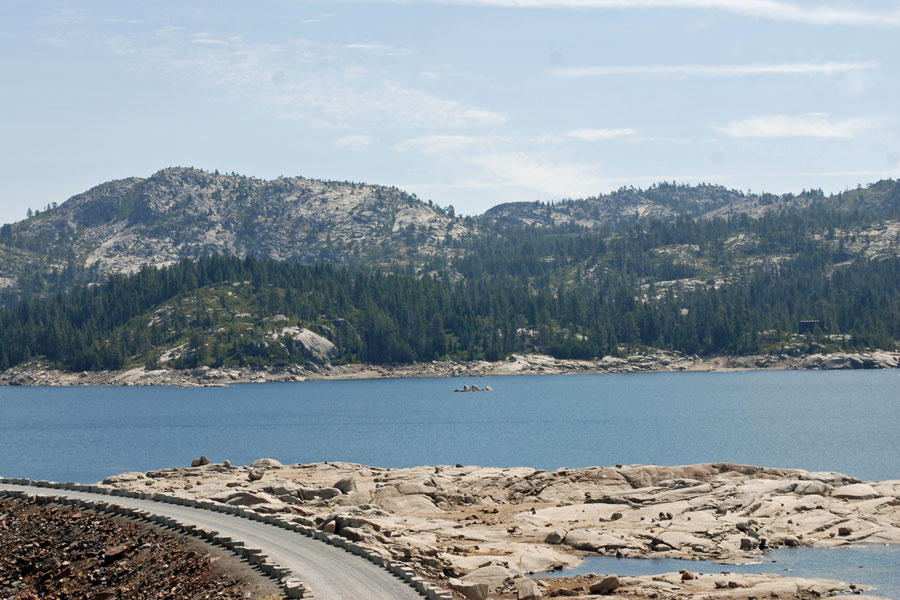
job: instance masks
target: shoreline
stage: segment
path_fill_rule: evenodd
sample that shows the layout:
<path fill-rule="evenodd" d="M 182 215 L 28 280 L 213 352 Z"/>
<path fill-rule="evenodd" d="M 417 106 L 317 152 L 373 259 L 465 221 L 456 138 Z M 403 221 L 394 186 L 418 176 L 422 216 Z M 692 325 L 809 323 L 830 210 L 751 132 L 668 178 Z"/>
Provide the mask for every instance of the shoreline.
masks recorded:
<path fill-rule="evenodd" d="M 899 544 L 900 480 L 863 482 L 847 474 L 721 463 L 673 466 L 623 465 L 546 471 L 527 467 L 504 468 L 479 466 L 444 465 L 389 469 L 341 462 L 283 464 L 265 457 L 245 466 L 199 458 L 191 466 L 125 473 L 106 478 L 100 486 L 216 502 L 279 516 L 359 544 L 387 559 L 407 562 L 420 576 L 462 593 L 477 585 L 497 599 L 521 598 L 520 587 L 533 580 L 547 596 L 564 587 L 566 596 L 590 596 L 588 589 L 604 578 L 595 574 L 542 578 L 542 572 L 573 567 L 590 555 L 636 558 L 706 559 L 723 565 L 713 573 L 696 572 L 646 576 L 616 576 L 619 593 L 628 598 L 657 598 L 660 583 L 681 594 L 746 600 L 751 597 L 809 598 L 866 588 L 860 580 L 854 588 L 834 581 L 733 572 L 726 565 L 761 561 L 771 549 L 802 547 L 835 548 L 870 543 Z"/>
<path fill-rule="evenodd" d="M 141 367 L 116 371 L 72 372 L 57 370 L 42 362 L 34 362 L 14 367 L 0 373 L 0 386 L 148 386 L 221 387 L 238 383 L 291 382 L 334 380 L 477 377 L 512 375 L 536 375 L 677 372 L 726 372 L 780 370 L 854 370 L 899 368 L 900 352 L 884 351 L 801 355 L 697 356 L 665 351 L 655 351 L 622 358 L 608 357 L 590 360 L 559 359 L 539 354 L 515 354 L 502 361 L 438 361 L 395 366 L 360 364 L 337 365 L 306 363 L 280 367 L 198 368 L 190 370 L 148 369 Z"/>

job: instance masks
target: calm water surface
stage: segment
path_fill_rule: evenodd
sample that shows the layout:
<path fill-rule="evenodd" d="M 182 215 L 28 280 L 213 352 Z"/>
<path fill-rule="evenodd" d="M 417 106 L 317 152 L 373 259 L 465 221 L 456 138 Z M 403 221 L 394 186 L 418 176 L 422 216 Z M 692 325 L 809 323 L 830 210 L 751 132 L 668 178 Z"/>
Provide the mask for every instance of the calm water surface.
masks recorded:
<path fill-rule="evenodd" d="M 456 379 L 337 381 L 232 385 L 227 388 L 0 388 L 0 475 L 92 482 L 119 472 L 190 464 L 191 457 L 203 455 L 243 465 L 265 455 L 287 463 L 335 460 L 389 467 L 457 463 L 499 466 L 531 466 L 549 469 L 623 463 L 685 464 L 718 461 L 844 472 L 866 480 L 900 478 L 900 371 L 813 372 L 675 373 L 496 377 Z M 494 386 L 495 392 L 453 393 L 465 383 Z"/>
<path fill-rule="evenodd" d="M 190 464 L 190 458 L 204 454 L 215 460 L 245 464 L 264 456 L 285 462 L 348 461 L 387 467 L 458 463 L 500 466 L 530 466 L 548 469 L 622 463 L 684 464 L 717 461 L 844 472 L 866 480 L 900 479 L 900 370 L 885 371 L 811 372 L 680 373 L 313 382 L 235 385 L 227 388 L 0 388 L 0 475 L 92 483 L 114 473 Z M 881 595 L 900 599 L 900 557 L 894 548 L 869 548 L 850 555 L 853 550 L 778 552 L 775 563 L 748 568 L 877 584 Z M 638 574 L 624 561 L 613 565 L 586 563 L 589 571 Z M 490 393 L 453 393 L 454 388 L 473 383 L 494 387 Z M 639 567 L 659 573 L 685 567 L 638 560 Z M 713 572 L 737 568 L 692 563 L 686 568 Z"/>
<path fill-rule="evenodd" d="M 870 545 L 861 545 L 854 547 L 832 549 L 812 548 L 786 548 L 764 555 L 762 562 L 745 565 L 726 565 L 704 561 L 694 561 L 674 559 L 619 559 L 599 556 L 586 558 L 578 567 L 541 576 L 566 576 L 589 573 L 598 573 L 637 576 L 676 572 L 685 569 L 695 573 L 717 574 L 726 573 L 776 573 L 784 576 L 835 579 L 848 583 L 865 584 L 875 588 L 869 594 L 900 600 L 900 546 Z M 721 580 L 727 581 L 727 576 L 722 575 Z"/>

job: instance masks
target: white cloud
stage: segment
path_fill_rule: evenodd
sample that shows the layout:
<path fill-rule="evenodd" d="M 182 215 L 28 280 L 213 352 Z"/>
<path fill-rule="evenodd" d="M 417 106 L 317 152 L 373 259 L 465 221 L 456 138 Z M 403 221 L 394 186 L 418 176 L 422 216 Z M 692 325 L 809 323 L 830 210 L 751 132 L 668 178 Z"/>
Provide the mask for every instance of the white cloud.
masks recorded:
<path fill-rule="evenodd" d="M 347 44 L 344 47 L 353 50 L 358 50 L 376 54 L 380 54 L 390 56 L 402 56 L 410 53 L 408 49 L 395 47 L 388 44 L 359 42 Z"/>
<path fill-rule="evenodd" d="M 225 40 L 214 37 L 208 33 L 197 33 L 193 35 L 192 43 L 196 44 L 219 45 L 223 45 L 227 42 Z"/>
<path fill-rule="evenodd" d="M 879 12 L 825 5 L 798 4 L 776 0 L 417 0 L 443 4 L 458 4 L 516 8 L 612 9 L 684 9 L 717 10 L 742 16 L 780 21 L 798 22 L 815 25 L 900 26 L 900 9 L 884 12 Z"/>
<path fill-rule="evenodd" d="M 186 80 L 195 85 L 202 85 L 230 99 L 253 104 L 272 114 L 275 118 L 302 120 L 314 126 L 350 129 L 369 128 L 380 125 L 419 127 L 424 126 L 447 130 L 469 127 L 489 127 L 504 124 L 506 115 L 484 108 L 470 105 L 401 83 L 381 74 L 377 65 L 370 68 L 360 66 L 348 67 L 357 48 L 298 39 L 285 43 L 252 43 L 237 37 L 214 38 L 202 33 L 193 35 L 181 28 L 166 28 L 157 31 L 148 39 L 128 41 L 137 65 L 147 76 Z"/>
<path fill-rule="evenodd" d="M 628 128 L 612 129 L 599 129 L 583 128 L 572 130 L 566 133 L 567 137 L 584 141 L 596 141 L 609 140 L 617 138 L 632 136 L 638 133 L 637 130 Z"/>
<path fill-rule="evenodd" d="M 859 62 L 780 63 L 762 64 L 726 64 L 722 65 L 704 64 L 658 65 L 621 65 L 574 67 L 554 69 L 550 71 L 552 75 L 563 78 L 579 78 L 613 76 L 643 75 L 682 76 L 732 76 L 755 75 L 818 75 L 829 76 L 853 72 L 877 69 L 879 65 L 873 61 Z"/>
<path fill-rule="evenodd" d="M 878 125 L 878 119 L 862 117 L 839 120 L 834 120 L 824 113 L 809 113 L 798 115 L 766 115 L 732 121 L 723 127 L 717 127 L 716 129 L 732 137 L 741 138 L 776 138 L 799 137 L 826 138 L 852 138 L 862 131 Z"/>
<path fill-rule="evenodd" d="M 774 178 L 785 177 L 814 177 L 818 178 L 825 177 L 868 177 L 885 178 L 893 176 L 891 171 L 877 170 L 845 170 L 843 171 L 836 170 L 832 171 L 811 171 L 789 172 L 761 173 L 754 175 L 760 177 Z"/>
<path fill-rule="evenodd" d="M 378 142 L 378 139 L 369 135 L 348 135 L 335 139 L 332 143 L 333 147 L 350 149 L 356 151 L 361 150 Z"/>
<path fill-rule="evenodd" d="M 447 198 L 457 198 L 456 205 L 470 193 L 488 191 L 492 193 L 491 199 L 495 204 L 501 196 L 512 200 L 520 200 L 524 198 L 555 199 L 585 197 L 607 192 L 625 185 L 647 186 L 660 181 L 698 182 L 709 181 L 720 181 L 728 179 L 733 175 L 723 173 L 699 175 L 663 174 L 620 176 L 606 176 L 597 164 L 561 161 L 545 153 L 533 153 L 517 151 L 476 154 L 466 157 L 457 171 L 462 174 L 457 180 L 448 182 L 406 183 L 403 187 L 428 192 L 448 192 Z"/>
<path fill-rule="evenodd" d="M 393 150 L 404 151 L 415 151 L 429 155 L 444 155 L 458 152 L 478 146 L 484 148 L 505 139 L 497 136 L 448 135 L 430 135 L 405 140 L 393 146 Z"/>
<path fill-rule="evenodd" d="M 547 197 L 578 197 L 589 196 L 609 187 L 612 180 L 603 176 L 596 171 L 596 166 L 582 163 L 558 162 L 546 156 L 519 152 L 495 152 L 470 157 L 467 162 L 488 172 L 492 177 L 488 183 L 498 186 L 523 188 L 533 190 Z"/>

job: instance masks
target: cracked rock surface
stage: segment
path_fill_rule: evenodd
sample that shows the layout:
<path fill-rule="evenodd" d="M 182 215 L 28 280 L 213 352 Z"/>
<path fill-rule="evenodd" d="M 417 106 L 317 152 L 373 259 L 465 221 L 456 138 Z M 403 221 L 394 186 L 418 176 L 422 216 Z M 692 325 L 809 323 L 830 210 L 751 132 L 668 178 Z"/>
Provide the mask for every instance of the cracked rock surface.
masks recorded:
<path fill-rule="evenodd" d="M 783 546 L 833 547 L 861 542 L 900 543 L 900 481 L 864 482 L 845 474 L 715 463 L 681 466 L 627 465 L 546 471 L 529 468 L 500 468 L 458 465 L 389 469 L 346 463 L 283 464 L 272 459 L 262 459 L 246 467 L 218 464 L 117 475 L 104 481 L 105 485 L 247 506 L 257 511 L 293 515 L 293 519 L 364 545 L 390 559 L 407 562 L 421 574 L 445 585 L 452 583 L 477 596 L 482 582 L 495 597 L 531 594 L 532 586 L 515 584 L 525 574 L 576 565 L 585 554 L 702 559 L 734 564 L 758 560 L 762 553 Z M 682 584 L 688 587 L 709 585 L 716 596 L 747 597 L 746 590 L 764 583 L 769 576 L 741 575 L 737 587 L 720 587 L 703 577 Z M 837 582 L 819 583 L 793 579 L 776 593 L 804 598 L 797 590 L 817 585 L 839 590 Z M 628 577 L 631 587 L 651 594 L 659 582 Z"/>

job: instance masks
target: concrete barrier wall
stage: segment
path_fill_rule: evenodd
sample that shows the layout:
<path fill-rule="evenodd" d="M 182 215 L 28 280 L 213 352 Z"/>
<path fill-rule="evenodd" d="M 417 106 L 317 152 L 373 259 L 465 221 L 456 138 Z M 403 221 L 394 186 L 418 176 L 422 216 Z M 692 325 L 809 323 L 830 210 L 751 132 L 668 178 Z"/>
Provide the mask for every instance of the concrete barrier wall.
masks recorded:
<path fill-rule="evenodd" d="M 452 600 L 453 596 L 451 592 L 416 575 L 415 571 L 405 563 L 388 559 L 370 549 L 334 534 L 329 534 L 317 529 L 291 521 L 278 515 L 258 513 L 252 509 L 227 505 L 207 500 L 198 500 L 155 493 L 137 492 L 98 485 L 85 485 L 72 482 L 63 483 L 25 479 L 0 479 L 0 483 L 50 488 L 151 500 L 230 514 L 284 528 L 324 542 L 366 559 L 401 579 L 422 595 L 431 600 Z M 261 570 L 268 575 L 280 580 L 286 598 L 313 598 L 312 594 L 290 570 L 274 563 L 258 549 L 244 547 L 244 543 L 227 537 L 219 536 L 218 532 L 206 530 L 180 523 L 167 517 L 161 517 L 163 521 L 159 523 L 202 538 L 211 543 L 224 547 L 246 560 L 257 560 Z M 102 505 L 102 511 L 113 512 L 115 506 L 121 511 L 123 507 L 105 502 L 86 501 L 76 500 L 76 505 L 92 509 Z M 134 511 L 131 515 L 141 519 L 153 521 L 161 516 L 151 514 L 146 511 Z M 27 492 L 6 492 L 19 498 L 29 497 Z"/>

